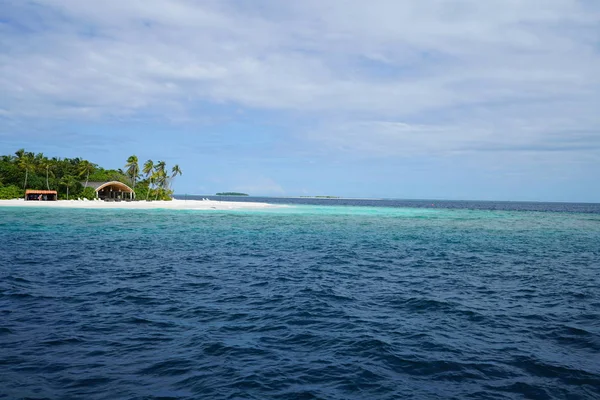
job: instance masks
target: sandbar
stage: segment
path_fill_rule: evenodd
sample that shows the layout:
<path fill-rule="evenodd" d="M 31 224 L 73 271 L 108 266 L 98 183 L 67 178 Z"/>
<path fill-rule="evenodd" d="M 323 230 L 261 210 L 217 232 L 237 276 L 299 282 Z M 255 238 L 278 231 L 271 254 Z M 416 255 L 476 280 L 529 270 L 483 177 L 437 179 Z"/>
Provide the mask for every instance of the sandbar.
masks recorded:
<path fill-rule="evenodd" d="M 35 201 L 26 201 L 23 199 L 15 199 L 11 200 L 0 200 L 0 207 L 4 206 L 11 207 L 33 207 L 56 208 L 78 208 L 101 209 L 163 209 L 186 210 L 232 210 L 259 209 L 277 207 L 282 206 L 265 203 L 253 202 L 239 202 L 208 200 L 180 200 L 174 199 L 170 201 L 152 201 L 112 202 L 84 200 Z"/>

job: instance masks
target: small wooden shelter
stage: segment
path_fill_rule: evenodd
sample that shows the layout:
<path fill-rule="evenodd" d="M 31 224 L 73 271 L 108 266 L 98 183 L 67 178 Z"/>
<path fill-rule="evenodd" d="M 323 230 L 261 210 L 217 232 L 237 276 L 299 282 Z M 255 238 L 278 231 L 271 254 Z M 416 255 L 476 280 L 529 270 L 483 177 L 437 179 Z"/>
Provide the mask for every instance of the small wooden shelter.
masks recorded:
<path fill-rule="evenodd" d="M 25 201 L 57 201 L 57 191 L 53 190 L 47 190 L 27 189 L 25 192 Z"/>
<path fill-rule="evenodd" d="M 81 182 L 84 187 L 90 187 L 94 189 L 96 193 L 96 197 L 102 200 L 109 201 L 119 201 L 123 200 L 130 201 L 135 199 L 135 194 L 134 190 L 127 185 L 121 182 L 117 181 L 110 181 L 108 182 L 87 182 L 87 186 L 85 182 Z"/>

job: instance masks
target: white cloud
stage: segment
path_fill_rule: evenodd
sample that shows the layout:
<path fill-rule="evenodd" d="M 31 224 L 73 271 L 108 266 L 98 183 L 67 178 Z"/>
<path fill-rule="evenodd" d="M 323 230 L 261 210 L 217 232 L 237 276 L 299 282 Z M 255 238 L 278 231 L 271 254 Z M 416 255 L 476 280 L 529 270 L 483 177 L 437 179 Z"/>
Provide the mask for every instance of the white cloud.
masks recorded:
<path fill-rule="evenodd" d="M 297 133 L 335 148 L 384 155 L 396 155 L 411 152 L 451 152 L 492 148 L 547 148 L 547 140 L 580 141 L 589 149 L 598 144 L 600 97 L 600 57 L 596 43 L 600 20 L 599 5 L 573 0 L 342 1 L 309 0 L 301 2 L 258 1 L 253 3 L 179 0 L 106 0 L 101 3 L 77 0 L 41 0 L 31 4 L 14 0 L 8 3 L 8 22 L 0 27 L 0 89 L 3 93 L 0 108 L 12 118 L 35 119 L 44 118 L 99 119 L 153 112 L 175 119 L 204 102 L 297 113 L 317 122 L 318 130 Z M 363 135 L 369 135 L 369 145 L 364 144 Z"/>

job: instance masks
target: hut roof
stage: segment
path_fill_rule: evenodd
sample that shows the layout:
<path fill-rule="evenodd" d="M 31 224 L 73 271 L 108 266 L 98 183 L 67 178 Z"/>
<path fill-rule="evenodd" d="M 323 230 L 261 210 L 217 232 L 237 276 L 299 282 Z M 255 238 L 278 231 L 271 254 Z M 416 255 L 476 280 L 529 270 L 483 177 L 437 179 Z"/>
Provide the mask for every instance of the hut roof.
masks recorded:
<path fill-rule="evenodd" d="M 53 190 L 41 190 L 31 189 L 27 189 L 25 192 L 26 195 L 31 194 L 57 194 L 57 191 Z"/>
<path fill-rule="evenodd" d="M 94 189 L 96 189 L 101 186 L 107 183 L 108 182 L 101 182 L 93 181 L 89 181 L 88 183 L 87 181 L 87 186 L 85 182 L 81 182 L 82 186 L 85 187 L 90 187 Z"/>
<path fill-rule="evenodd" d="M 128 192 L 135 192 L 129 186 L 123 183 L 118 181 L 99 182 L 93 181 L 89 181 L 86 186 L 85 182 L 82 182 L 82 186 L 86 187 L 90 187 L 97 191 L 97 192 L 107 186 L 112 186 L 110 185 L 117 186 L 121 191 Z"/>

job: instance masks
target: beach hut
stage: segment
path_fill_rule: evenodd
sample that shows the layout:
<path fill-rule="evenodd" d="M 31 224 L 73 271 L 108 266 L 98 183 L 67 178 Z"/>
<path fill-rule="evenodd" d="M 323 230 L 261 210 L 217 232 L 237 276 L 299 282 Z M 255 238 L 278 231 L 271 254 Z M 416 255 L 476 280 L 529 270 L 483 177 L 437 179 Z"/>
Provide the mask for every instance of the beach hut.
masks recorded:
<path fill-rule="evenodd" d="M 135 199 L 135 193 L 132 188 L 125 184 L 121 182 L 117 181 L 111 181 L 107 182 L 87 182 L 87 186 L 85 182 L 82 182 L 82 186 L 86 187 L 90 187 L 94 189 L 96 193 L 96 197 L 102 200 L 109 201 L 119 201 L 123 200 L 130 201 Z"/>
<path fill-rule="evenodd" d="M 43 190 L 27 189 L 25 193 L 25 201 L 57 201 L 57 191 L 53 190 Z"/>

